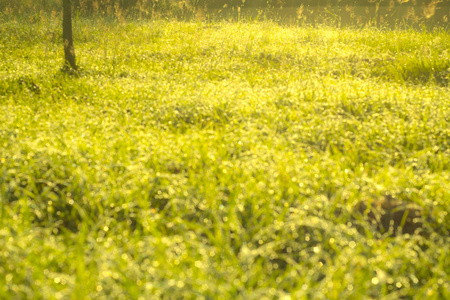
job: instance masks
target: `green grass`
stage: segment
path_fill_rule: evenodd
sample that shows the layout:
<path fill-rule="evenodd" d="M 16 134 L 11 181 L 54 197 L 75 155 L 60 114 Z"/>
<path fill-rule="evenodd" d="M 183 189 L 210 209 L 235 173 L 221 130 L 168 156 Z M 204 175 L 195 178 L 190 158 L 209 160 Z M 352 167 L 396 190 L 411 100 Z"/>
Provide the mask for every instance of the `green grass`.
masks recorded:
<path fill-rule="evenodd" d="M 119 23 L 79 18 L 75 23 L 75 48 L 81 71 L 79 76 L 68 76 L 59 71 L 63 63 L 59 19 L 46 18 L 34 22 L 2 16 L 0 35 L 0 298 L 90 299 L 348 299 L 442 299 L 450 297 L 449 205 L 450 201 L 450 36 L 448 32 L 382 31 L 374 29 L 352 29 L 285 27 L 270 23 L 191 23 L 160 21 Z M 393 207 L 401 210 L 401 218 L 383 225 L 385 215 L 394 215 Z M 407 218 L 404 207 L 410 207 L 415 219 Z M 414 231 L 404 235 L 408 226 L 415 226 Z"/>

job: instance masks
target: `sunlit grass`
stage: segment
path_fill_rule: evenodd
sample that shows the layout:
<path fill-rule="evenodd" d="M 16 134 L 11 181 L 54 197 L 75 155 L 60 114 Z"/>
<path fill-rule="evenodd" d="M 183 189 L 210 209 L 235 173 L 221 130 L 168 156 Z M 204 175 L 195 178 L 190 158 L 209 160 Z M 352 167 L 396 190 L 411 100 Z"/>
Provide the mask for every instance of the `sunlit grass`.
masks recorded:
<path fill-rule="evenodd" d="M 270 23 L 187 23 L 160 21 L 120 23 L 78 19 L 75 24 L 75 48 L 81 71 L 78 77 L 61 74 L 62 56 L 58 19 L 43 19 L 33 24 L 8 19 L 0 28 L 0 272 L 0 298 L 164 298 L 250 299 L 291 297 L 295 299 L 395 298 L 440 299 L 450 297 L 449 274 L 450 120 L 450 37 L 447 32 L 382 31 L 374 29 L 352 29 L 285 27 Z"/>

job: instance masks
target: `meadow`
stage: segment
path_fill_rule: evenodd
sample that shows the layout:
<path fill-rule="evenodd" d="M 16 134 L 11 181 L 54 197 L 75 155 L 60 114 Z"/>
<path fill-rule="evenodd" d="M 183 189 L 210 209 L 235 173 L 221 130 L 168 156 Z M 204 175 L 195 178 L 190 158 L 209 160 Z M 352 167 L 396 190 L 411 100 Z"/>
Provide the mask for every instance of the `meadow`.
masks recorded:
<path fill-rule="evenodd" d="M 121 22 L 102 18 L 76 18 L 74 24 L 75 49 L 80 70 L 75 76 L 61 72 L 63 57 L 59 16 L 17 17 L 1 15 L 0 28 L 0 299 L 434 299 L 450 299 L 450 125 L 450 33 L 443 30 L 426 31 L 281 25 L 268 21 L 257 22 L 138 20 Z"/>

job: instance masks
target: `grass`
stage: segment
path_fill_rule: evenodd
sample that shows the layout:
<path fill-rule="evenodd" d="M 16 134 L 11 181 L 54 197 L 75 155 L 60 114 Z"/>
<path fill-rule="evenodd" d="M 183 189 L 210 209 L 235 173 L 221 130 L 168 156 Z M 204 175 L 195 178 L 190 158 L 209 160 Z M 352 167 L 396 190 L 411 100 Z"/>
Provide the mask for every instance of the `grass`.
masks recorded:
<path fill-rule="evenodd" d="M 82 70 L 78 76 L 68 76 L 59 71 L 63 64 L 59 19 L 17 20 L 3 14 L 0 29 L 0 275 L 0 298 L 69 299 L 190 299 L 365 299 L 370 298 L 449 299 L 450 161 L 450 35 L 444 31 L 429 32 L 282 26 L 267 22 L 206 22 L 132 21 L 125 23 L 79 18 L 75 24 L 75 50 Z"/>

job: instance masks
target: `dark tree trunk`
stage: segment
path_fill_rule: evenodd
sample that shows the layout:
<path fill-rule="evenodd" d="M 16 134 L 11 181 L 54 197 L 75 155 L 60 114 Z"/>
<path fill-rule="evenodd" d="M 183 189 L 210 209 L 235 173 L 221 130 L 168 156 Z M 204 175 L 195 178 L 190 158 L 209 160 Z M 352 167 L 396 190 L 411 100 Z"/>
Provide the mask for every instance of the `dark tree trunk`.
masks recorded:
<path fill-rule="evenodd" d="M 77 70 L 75 59 L 75 51 L 73 43 L 72 24 L 71 4 L 71 0 L 63 0 L 63 38 L 64 44 L 65 62 L 64 67 L 70 69 Z"/>

